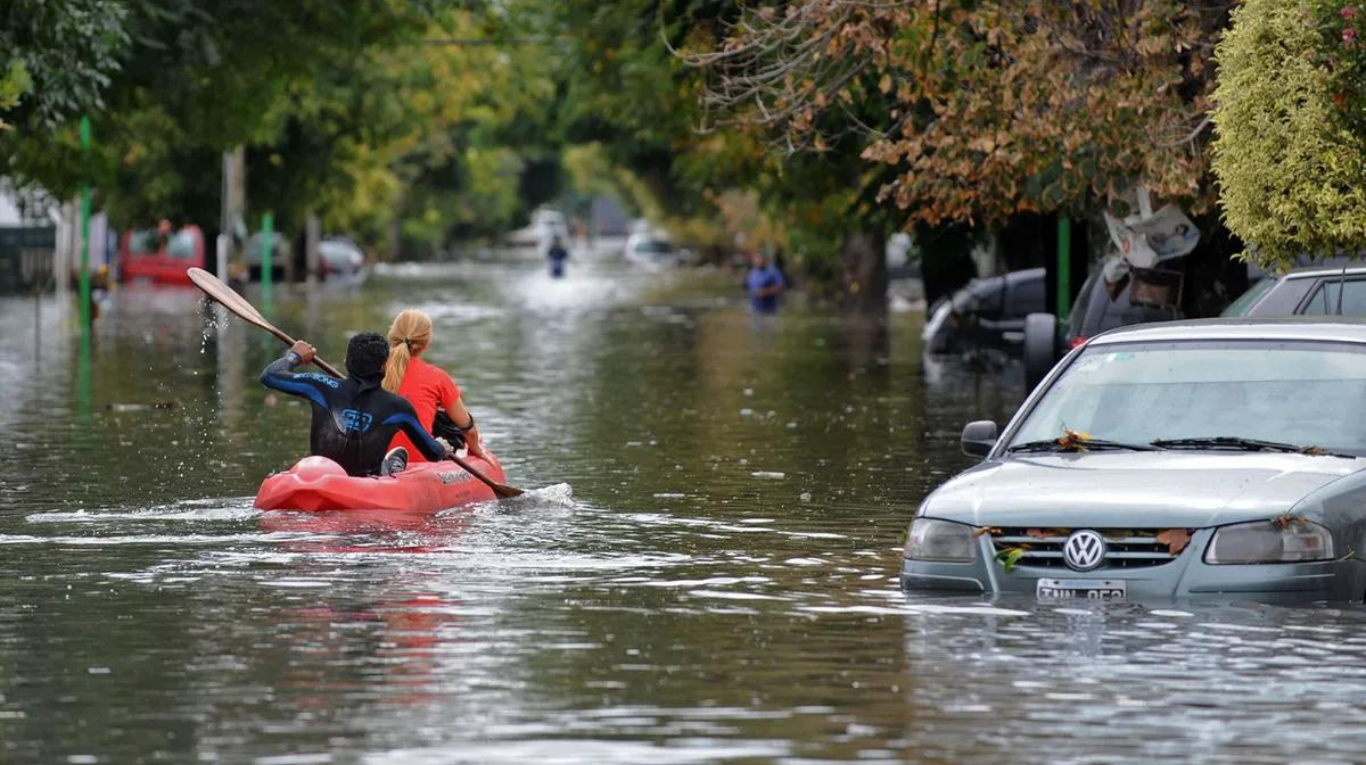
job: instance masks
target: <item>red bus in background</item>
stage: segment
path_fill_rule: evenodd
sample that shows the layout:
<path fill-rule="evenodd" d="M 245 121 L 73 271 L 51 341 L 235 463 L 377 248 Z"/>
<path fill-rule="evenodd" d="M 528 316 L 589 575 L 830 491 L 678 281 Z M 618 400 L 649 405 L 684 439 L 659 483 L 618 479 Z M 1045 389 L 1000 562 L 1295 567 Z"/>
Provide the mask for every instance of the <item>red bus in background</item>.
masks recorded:
<path fill-rule="evenodd" d="M 122 282 L 127 283 L 141 280 L 165 284 L 191 284 L 186 273 L 189 267 L 205 267 L 205 246 L 203 234 L 198 226 L 189 225 L 171 234 L 164 225 L 162 230 L 150 229 L 124 231 L 120 239 L 119 252 L 119 266 Z"/>

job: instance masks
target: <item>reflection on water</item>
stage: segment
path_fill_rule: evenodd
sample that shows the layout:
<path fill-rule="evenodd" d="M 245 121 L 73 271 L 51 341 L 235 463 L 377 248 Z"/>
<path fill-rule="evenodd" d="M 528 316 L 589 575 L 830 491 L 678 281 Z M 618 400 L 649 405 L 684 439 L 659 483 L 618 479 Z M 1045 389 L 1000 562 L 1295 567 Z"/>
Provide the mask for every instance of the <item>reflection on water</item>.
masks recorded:
<path fill-rule="evenodd" d="M 756 327 L 730 278 L 579 263 L 560 281 L 530 263 L 388 267 L 363 287 L 276 296 L 274 321 L 338 361 L 348 332 L 383 328 L 400 307 L 422 306 L 437 322 L 432 361 L 452 369 L 514 484 L 539 488 L 521 499 L 428 515 L 259 513 L 249 506 L 259 480 L 305 451 L 307 410 L 260 389 L 254 376 L 282 347 L 203 304 L 193 291 L 118 292 L 89 346 L 89 362 L 59 325 L 35 367 L 30 303 L 1 305 L 0 371 L 10 405 L 0 416 L 15 445 L 0 468 L 0 762 L 513 763 L 861 762 L 1354 762 L 1366 741 L 1353 723 L 1366 685 L 1356 661 L 1366 649 L 1360 610 L 1112 604 L 1066 609 L 1025 600 L 906 599 L 896 588 L 903 528 L 921 496 L 968 462 L 955 449 L 963 420 L 1006 417 L 1022 393 L 1012 378 L 920 360 L 917 318 L 894 316 L 887 325 L 795 309 Z"/>

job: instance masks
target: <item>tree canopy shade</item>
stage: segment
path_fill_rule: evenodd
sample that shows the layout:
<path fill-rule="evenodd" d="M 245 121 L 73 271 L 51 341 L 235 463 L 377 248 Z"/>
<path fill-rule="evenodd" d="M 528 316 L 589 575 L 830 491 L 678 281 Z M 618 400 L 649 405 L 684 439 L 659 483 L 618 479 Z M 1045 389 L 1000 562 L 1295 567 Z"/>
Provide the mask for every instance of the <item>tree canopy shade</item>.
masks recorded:
<path fill-rule="evenodd" d="M 712 73 L 706 101 L 718 123 L 771 127 L 788 147 L 824 151 L 833 136 L 856 130 L 869 138 L 862 157 L 896 172 L 881 191 L 914 221 L 934 225 L 965 221 L 995 227 L 1014 214 L 1077 208 L 1090 198 L 1139 182 L 1161 196 L 1191 201 L 1198 208 L 1212 204 L 1205 147 L 1212 76 L 1209 58 L 1232 3 L 1190 3 L 1173 0 L 936 0 L 932 1 L 804 0 L 784 6 L 753 6 L 718 49 L 683 54 Z M 870 114 L 867 103 L 883 106 Z"/>
<path fill-rule="evenodd" d="M 1359 252 L 1366 244 L 1366 142 L 1360 112 L 1366 106 L 1360 86 L 1362 50 L 1355 33 L 1361 19 L 1352 3 L 1290 0 L 1249 0 L 1235 12 L 1233 24 L 1217 51 L 1220 79 L 1216 92 L 1214 166 L 1221 188 L 1226 225 L 1249 245 L 1248 256 L 1267 268 L 1286 267 L 1302 255 L 1327 257 L 1343 251 Z"/>

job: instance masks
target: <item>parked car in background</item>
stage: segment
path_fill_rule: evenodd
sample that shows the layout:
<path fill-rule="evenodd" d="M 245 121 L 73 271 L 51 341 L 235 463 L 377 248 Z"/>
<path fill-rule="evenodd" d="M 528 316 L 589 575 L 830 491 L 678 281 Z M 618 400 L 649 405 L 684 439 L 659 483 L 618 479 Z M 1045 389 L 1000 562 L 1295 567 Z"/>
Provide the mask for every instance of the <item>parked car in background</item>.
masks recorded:
<path fill-rule="evenodd" d="M 629 236 L 623 249 L 623 255 L 626 260 L 643 265 L 679 265 L 683 259 L 683 252 L 662 232 L 650 230 L 642 233 L 634 233 Z"/>
<path fill-rule="evenodd" d="M 323 280 L 339 278 L 352 279 L 363 279 L 365 275 L 365 255 L 358 245 L 345 236 L 333 236 L 319 240 L 319 275 Z M 272 279 L 278 281 L 286 276 L 286 265 L 292 258 L 295 272 L 301 279 L 306 272 L 305 254 L 295 251 L 290 241 L 279 232 L 272 233 Z M 243 253 L 244 261 L 249 270 L 249 278 L 254 281 L 260 279 L 264 239 L 259 232 L 249 238 Z"/>
<path fill-rule="evenodd" d="M 1334 267 L 1320 265 L 1295 269 L 1279 277 L 1267 277 L 1257 282 L 1221 314 L 1225 317 L 1268 317 L 1302 315 L 1331 315 L 1366 316 L 1366 265 L 1345 264 Z"/>
<path fill-rule="evenodd" d="M 1366 324 L 1360 320 L 1281 319 L 1234 322 L 1210 320 L 1125 327 L 1093 339 L 1072 352 L 1027 399 L 1001 433 L 991 421 L 972 422 L 962 431 L 963 450 L 984 460 L 932 492 L 915 513 L 903 554 L 902 585 L 907 591 L 949 591 L 1082 599 L 1214 597 L 1303 604 L 1323 600 L 1361 600 L 1366 593 L 1366 563 L 1353 552 L 1366 548 Z"/>
<path fill-rule="evenodd" d="M 322 239 L 318 245 L 319 250 L 321 275 L 325 279 L 340 277 L 347 279 L 363 278 L 365 274 L 365 255 L 361 248 L 348 238 L 339 236 Z"/>
<path fill-rule="evenodd" d="M 1023 351 L 1026 386 L 1032 390 L 1069 350 L 1082 345 L 1098 334 L 1118 327 L 1185 318 L 1180 308 L 1184 278 L 1180 271 L 1165 269 L 1132 269 L 1119 284 L 1106 282 L 1102 270 L 1097 269 L 1083 283 L 1066 323 L 1060 323 L 1052 313 L 1041 313 L 1027 318 Z"/>
<path fill-rule="evenodd" d="M 191 284 L 186 273 L 190 267 L 204 268 L 205 264 L 205 248 L 203 235 L 198 226 L 190 225 L 173 232 L 165 230 L 149 229 L 125 231 L 120 238 L 118 262 L 122 281 L 127 282 L 143 281 L 171 284 Z"/>
<path fill-rule="evenodd" d="M 927 319 L 922 331 L 923 348 L 930 354 L 953 354 L 995 349 L 1018 355 L 1022 353 L 1026 316 L 1045 311 L 1045 271 L 1042 267 L 974 280 L 951 296 L 938 301 L 927 311 Z"/>
<path fill-rule="evenodd" d="M 271 232 L 271 272 L 273 281 L 282 281 L 286 273 L 286 264 L 294 255 L 289 241 L 281 232 Z M 248 278 L 253 282 L 261 279 L 265 239 L 261 232 L 256 232 L 249 237 L 243 248 L 243 260 L 249 271 Z"/>

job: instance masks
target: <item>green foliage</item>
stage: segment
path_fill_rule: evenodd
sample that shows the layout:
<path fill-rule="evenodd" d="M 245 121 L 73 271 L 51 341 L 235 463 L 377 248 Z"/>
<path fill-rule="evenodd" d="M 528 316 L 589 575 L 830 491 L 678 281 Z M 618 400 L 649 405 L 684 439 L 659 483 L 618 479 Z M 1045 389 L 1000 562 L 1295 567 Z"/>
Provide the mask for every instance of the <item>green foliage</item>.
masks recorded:
<path fill-rule="evenodd" d="M 1250 0 L 1235 13 L 1233 26 L 1217 50 L 1220 73 L 1214 116 L 1216 131 L 1213 166 L 1221 185 L 1221 201 L 1227 226 L 1250 246 L 1248 256 L 1267 268 L 1287 266 L 1301 254 L 1325 256 L 1366 246 L 1366 145 L 1361 134 L 1340 120 L 1334 102 L 1333 77 L 1324 62 L 1324 30 L 1300 3 L 1287 0 Z M 1361 109 L 1361 102 L 1354 101 L 1351 108 Z"/>
<path fill-rule="evenodd" d="M 310 208 L 321 213 L 325 227 L 381 242 L 395 218 L 412 219 L 408 231 L 436 244 L 471 226 L 508 226 L 516 216 L 516 188 L 524 162 L 496 145 L 508 125 L 554 99 L 537 50 L 508 52 L 479 42 L 489 31 L 490 14 L 443 3 L 412 3 L 402 0 L 178 0 L 120 3 L 118 18 L 128 42 L 120 64 L 86 51 L 103 49 L 80 35 L 98 36 L 99 30 L 63 26 L 51 17 L 60 12 L 92 14 L 100 0 L 21 0 L 16 7 L 41 6 L 43 24 L 30 24 L 29 37 L 62 29 L 69 38 L 58 45 L 43 37 L 45 48 L 73 56 L 72 74 L 96 68 L 105 75 L 84 78 L 90 90 L 76 98 L 56 88 L 48 103 L 25 97 L 22 129 L 0 134 L 1 173 L 68 199 L 87 181 L 98 189 L 97 203 L 109 211 L 117 226 L 137 225 L 165 217 L 214 225 L 218 219 L 222 152 L 240 144 L 247 147 L 250 218 L 271 209 L 283 230 L 297 229 Z M 71 121 L 41 122 L 41 115 L 72 116 L 59 110 L 41 110 L 46 104 L 93 109 L 95 147 L 88 158 L 78 151 Z M 0 83 L 0 94 L 22 91 L 21 60 Z M 475 44 L 427 44 L 427 39 L 471 40 Z M 34 76 L 35 88 L 62 81 Z M 23 33 L 25 25 L 10 25 L 0 35 Z"/>
<path fill-rule="evenodd" d="M 14 108 L 20 100 L 31 88 L 32 82 L 28 74 L 27 68 L 23 61 L 17 60 L 11 62 L 8 69 L 0 79 L 0 115 Z M 14 128 L 10 124 L 0 119 L 0 130 Z"/>
<path fill-rule="evenodd" d="M 29 129 L 51 129 L 66 120 L 102 106 L 104 93 L 131 38 L 125 26 L 128 4 L 114 0 L 9 0 L 0 6 L 0 71 L 8 72 L 0 82 L 0 120 Z M 22 82 L 26 87 L 14 89 Z"/>

